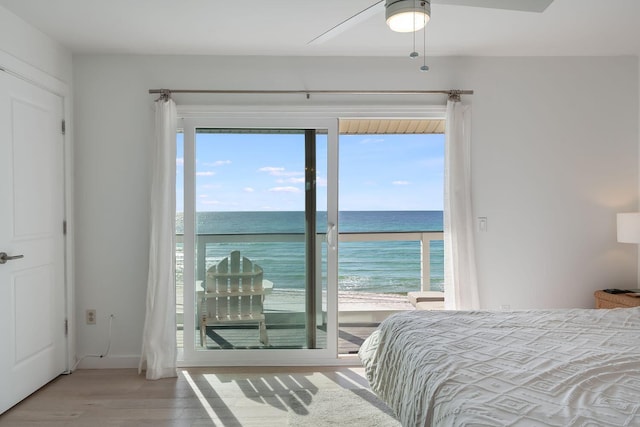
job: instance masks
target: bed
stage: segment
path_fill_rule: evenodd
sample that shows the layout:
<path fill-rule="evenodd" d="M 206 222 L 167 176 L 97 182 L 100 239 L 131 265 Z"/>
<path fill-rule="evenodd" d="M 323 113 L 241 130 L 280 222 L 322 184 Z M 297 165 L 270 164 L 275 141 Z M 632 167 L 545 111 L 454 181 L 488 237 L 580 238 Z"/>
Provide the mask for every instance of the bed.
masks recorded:
<path fill-rule="evenodd" d="M 390 406 L 403 426 L 640 426 L 640 307 L 624 309 L 602 310 L 573 309 L 565 310 L 498 311 L 415 311 L 396 314 L 386 319 L 364 343 L 358 353 L 373 391 Z"/>

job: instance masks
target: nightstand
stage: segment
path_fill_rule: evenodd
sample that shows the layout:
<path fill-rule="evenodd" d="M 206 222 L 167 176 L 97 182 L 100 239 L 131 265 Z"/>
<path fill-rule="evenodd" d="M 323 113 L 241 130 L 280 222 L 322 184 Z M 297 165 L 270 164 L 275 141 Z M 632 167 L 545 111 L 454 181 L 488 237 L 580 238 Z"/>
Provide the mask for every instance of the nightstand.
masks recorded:
<path fill-rule="evenodd" d="M 636 297 L 623 294 L 611 294 L 601 291 L 597 291 L 594 293 L 596 305 L 596 308 L 601 309 L 620 308 L 624 308 L 635 307 L 640 306 L 640 297 Z"/>

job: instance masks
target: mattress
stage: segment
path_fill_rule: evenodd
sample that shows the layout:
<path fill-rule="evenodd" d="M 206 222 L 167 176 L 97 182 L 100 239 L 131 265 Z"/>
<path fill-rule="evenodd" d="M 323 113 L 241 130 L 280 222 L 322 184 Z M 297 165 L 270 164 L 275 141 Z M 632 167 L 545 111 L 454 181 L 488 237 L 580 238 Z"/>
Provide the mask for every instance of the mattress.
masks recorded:
<path fill-rule="evenodd" d="M 389 405 L 404 426 L 640 426 L 640 308 L 606 310 L 571 309 L 567 310 L 495 311 L 415 311 L 396 314 L 387 319 L 362 345 L 359 354 L 372 389 Z"/>

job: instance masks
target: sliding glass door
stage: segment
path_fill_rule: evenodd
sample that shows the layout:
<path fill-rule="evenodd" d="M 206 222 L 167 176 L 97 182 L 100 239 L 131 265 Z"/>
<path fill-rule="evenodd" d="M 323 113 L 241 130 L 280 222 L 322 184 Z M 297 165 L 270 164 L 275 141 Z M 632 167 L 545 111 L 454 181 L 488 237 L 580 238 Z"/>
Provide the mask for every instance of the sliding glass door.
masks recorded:
<path fill-rule="evenodd" d="M 328 311 L 335 311 L 336 293 L 329 284 L 335 274 L 335 256 L 328 247 L 326 234 L 330 224 L 336 224 L 336 201 L 330 202 L 326 184 L 338 177 L 329 177 L 327 161 L 331 137 L 335 140 L 335 126 L 304 123 L 273 127 L 280 121 L 246 120 L 225 120 L 217 121 L 185 120 L 184 133 L 184 319 L 184 358 L 188 361 L 227 364 L 265 363 L 283 364 L 312 358 L 325 359 L 335 354 L 336 333 Z"/>
<path fill-rule="evenodd" d="M 192 365 L 326 365 L 354 358 L 360 343 L 387 314 L 412 307 L 406 294 L 409 290 L 438 293 L 441 280 L 437 263 L 442 244 L 441 208 L 436 205 L 442 172 L 432 167 L 442 164 L 441 157 L 429 151 L 441 147 L 444 107 L 378 109 L 371 107 L 350 108 L 341 113 L 322 108 L 297 108 L 293 111 L 273 108 L 255 113 L 240 109 L 229 111 L 184 108 L 181 112 L 184 143 L 178 161 L 178 215 L 179 245 L 177 259 L 182 261 L 177 277 L 183 284 L 183 298 L 176 307 L 184 309 L 183 326 L 178 331 L 181 363 Z M 342 166 L 341 190 L 341 225 L 338 221 L 338 165 Z M 338 142 L 339 126 L 342 137 L 339 157 Z M 425 217 L 435 217 L 434 224 L 424 222 Z M 442 299 L 436 295 L 433 305 L 435 309 Z M 338 268 L 338 249 L 342 260 Z"/>

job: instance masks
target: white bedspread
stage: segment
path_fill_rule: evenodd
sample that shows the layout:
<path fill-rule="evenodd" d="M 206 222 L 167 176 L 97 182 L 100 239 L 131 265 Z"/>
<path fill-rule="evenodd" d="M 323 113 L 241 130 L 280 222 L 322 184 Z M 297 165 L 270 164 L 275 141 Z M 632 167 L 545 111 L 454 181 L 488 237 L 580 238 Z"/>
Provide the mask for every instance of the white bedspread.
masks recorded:
<path fill-rule="evenodd" d="M 372 388 L 394 411 L 404 426 L 621 426 L 640 426 L 640 308 L 608 310 L 546 310 L 503 312 L 414 311 L 394 315 L 382 323 L 377 331 L 364 342 L 359 353 Z"/>

